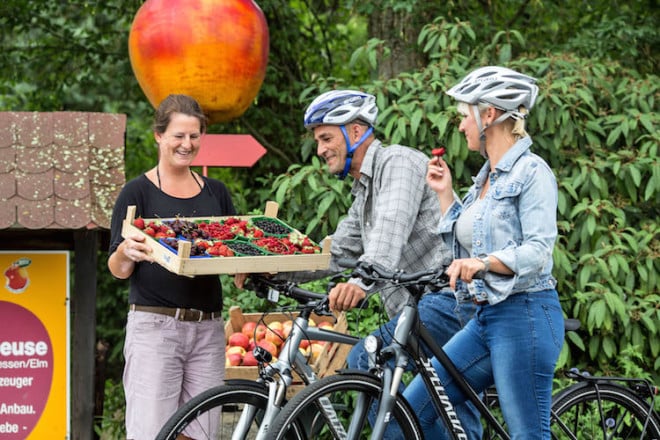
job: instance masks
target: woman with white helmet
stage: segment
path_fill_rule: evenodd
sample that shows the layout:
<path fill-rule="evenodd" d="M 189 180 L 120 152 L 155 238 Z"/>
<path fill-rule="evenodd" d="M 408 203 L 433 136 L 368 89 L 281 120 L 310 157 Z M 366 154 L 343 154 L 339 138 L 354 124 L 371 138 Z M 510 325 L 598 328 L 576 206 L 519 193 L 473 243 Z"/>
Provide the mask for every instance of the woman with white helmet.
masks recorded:
<path fill-rule="evenodd" d="M 552 171 L 544 160 L 530 151 L 532 140 L 525 130 L 525 117 L 534 104 L 538 91 L 535 79 L 507 68 L 490 66 L 474 70 L 446 93 L 458 101 L 458 111 L 463 116 L 458 130 L 464 133 L 469 151 L 478 151 L 487 159 L 462 201 L 452 189 L 452 177 L 448 164 L 440 157 L 428 161 L 427 183 L 437 193 L 442 215 L 438 232 L 453 244 L 453 260 L 447 269 L 451 286 L 460 302 L 474 302 L 478 310 L 468 324 L 445 344 L 444 349 L 474 389 L 480 391 L 495 384 L 506 425 L 512 439 L 548 439 L 553 373 L 563 342 L 563 316 L 551 271 L 553 266 L 552 254 L 556 236 L 557 184 Z M 406 388 L 405 395 L 415 408 L 428 438 L 444 438 L 438 427 L 442 422 L 438 420 L 418 378 Z M 449 379 L 444 369 L 433 360 L 450 398 L 455 404 L 464 401 L 465 397 Z"/>

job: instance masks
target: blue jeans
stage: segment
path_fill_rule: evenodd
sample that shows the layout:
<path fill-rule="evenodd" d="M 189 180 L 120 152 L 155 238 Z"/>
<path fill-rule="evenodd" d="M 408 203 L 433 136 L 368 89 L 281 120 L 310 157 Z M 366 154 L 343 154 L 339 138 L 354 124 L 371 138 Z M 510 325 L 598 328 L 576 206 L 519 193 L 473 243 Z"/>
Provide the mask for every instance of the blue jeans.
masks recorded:
<path fill-rule="evenodd" d="M 475 310 L 475 306 L 471 303 L 463 303 L 459 305 L 451 291 L 444 291 L 435 293 L 428 293 L 423 296 L 418 305 L 419 317 L 425 326 L 433 336 L 438 345 L 442 346 L 469 321 Z M 481 439 L 482 428 L 480 420 L 480 414 L 471 403 L 467 402 L 456 406 L 456 411 L 466 430 L 472 439 Z M 362 340 L 350 351 L 347 360 L 348 368 L 357 368 L 363 370 L 369 370 L 368 355 L 364 349 Z M 384 347 L 391 342 L 395 327 L 398 321 L 398 315 L 371 334 L 381 337 Z M 398 427 L 389 425 L 384 438 L 401 439 Z M 371 408 L 370 421 L 375 420 L 375 408 Z M 408 367 L 409 371 L 415 368 L 411 361 Z M 394 368 L 394 360 L 389 360 L 389 365 Z M 427 355 L 431 355 L 427 348 L 423 347 Z"/>
<path fill-rule="evenodd" d="M 479 393 L 494 384 L 498 392 L 500 405 L 511 439 L 550 439 L 549 425 L 553 376 L 556 363 L 563 344 L 564 334 L 564 319 L 556 290 L 547 290 L 539 292 L 514 294 L 499 304 L 479 306 L 471 321 L 444 346 L 445 351 L 473 388 Z M 418 415 L 427 438 L 438 439 L 446 438 L 440 428 L 441 423 L 420 378 L 415 378 L 403 393 Z M 450 400 L 457 405 L 466 399 L 435 358 L 432 363 L 445 387 Z"/>

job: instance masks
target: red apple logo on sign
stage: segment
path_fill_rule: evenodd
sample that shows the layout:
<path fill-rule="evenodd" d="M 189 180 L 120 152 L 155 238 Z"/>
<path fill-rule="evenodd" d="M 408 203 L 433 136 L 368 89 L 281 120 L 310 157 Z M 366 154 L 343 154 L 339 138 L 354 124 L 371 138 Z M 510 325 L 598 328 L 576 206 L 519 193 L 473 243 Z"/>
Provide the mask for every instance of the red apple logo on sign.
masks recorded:
<path fill-rule="evenodd" d="M 50 393 L 53 375 L 53 349 L 50 338 L 44 325 L 32 312 L 19 305 L 0 300 L 0 322 L 4 323 L 0 339 L 0 437 L 4 440 L 22 440 L 28 437 L 41 417 Z"/>
<path fill-rule="evenodd" d="M 24 292 L 27 288 L 29 284 L 29 277 L 27 267 L 31 264 L 31 260 L 28 258 L 21 258 L 8 267 L 4 272 L 4 274 L 6 281 L 6 287 L 10 292 L 18 294 Z"/>

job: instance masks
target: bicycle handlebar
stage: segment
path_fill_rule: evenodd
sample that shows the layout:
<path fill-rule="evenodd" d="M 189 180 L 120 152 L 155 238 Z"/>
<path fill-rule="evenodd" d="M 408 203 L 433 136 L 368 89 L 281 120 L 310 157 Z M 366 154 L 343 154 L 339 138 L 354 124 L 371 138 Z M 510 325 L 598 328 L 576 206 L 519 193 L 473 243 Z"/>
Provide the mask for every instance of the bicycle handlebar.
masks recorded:
<path fill-rule="evenodd" d="M 337 261 L 340 266 L 352 269 L 352 276 L 357 276 L 368 282 L 391 282 L 397 284 L 414 284 L 420 286 L 430 286 L 439 289 L 449 286 L 449 277 L 446 275 L 444 267 L 435 268 L 414 272 L 407 273 L 402 271 L 392 271 L 377 263 L 348 259 L 341 259 Z"/>
<path fill-rule="evenodd" d="M 311 301 L 322 301 L 326 299 L 326 295 L 311 291 L 301 288 L 296 284 L 292 282 L 280 280 L 275 280 L 262 276 L 256 275 L 252 275 L 246 284 L 246 289 L 253 290 L 261 297 L 268 297 L 268 289 L 274 289 L 288 297 L 289 297 L 303 303 Z"/>

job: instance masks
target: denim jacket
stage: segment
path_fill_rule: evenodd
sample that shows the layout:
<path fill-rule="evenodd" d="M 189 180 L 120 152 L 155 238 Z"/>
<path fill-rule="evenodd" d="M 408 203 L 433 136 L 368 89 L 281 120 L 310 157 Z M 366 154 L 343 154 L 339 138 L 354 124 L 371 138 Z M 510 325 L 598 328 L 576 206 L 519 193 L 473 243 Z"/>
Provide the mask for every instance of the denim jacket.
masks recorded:
<path fill-rule="evenodd" d="M 551 273 L 553 265 L 552 252 L 557 235 L 556 216 L 558 192 L 555 176 L 545 161 L 529 150 L 532 143 L 530 136 L 516 142 L 498 163 L 494 172 L 490 174 L 490 161 L 485 162 L 462 201 L 454 194 L 454 201 L 440 221 L 439 231 L 445 239 L 452 242 L 454 258 L 494 256 L 514 272 L 513 276 L 488 272 L 483 279 L 474 280 L 469 286 L 462 282 L 457 283 L 456 295 L 460 302 L 472 297 L 478 300 L 487 300 L 491 304 L 495 304 L 516 293 L 554 289 L 556 282 Z M 455 224 L 462 211 L 476 201 L 487 179 L 490 179 L 490 187 L 475 214 L 472 243 L 472 255 L 459 245 L 454 232 Z"/>

